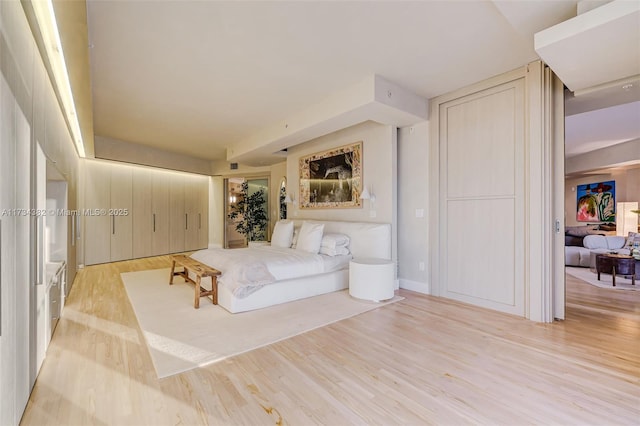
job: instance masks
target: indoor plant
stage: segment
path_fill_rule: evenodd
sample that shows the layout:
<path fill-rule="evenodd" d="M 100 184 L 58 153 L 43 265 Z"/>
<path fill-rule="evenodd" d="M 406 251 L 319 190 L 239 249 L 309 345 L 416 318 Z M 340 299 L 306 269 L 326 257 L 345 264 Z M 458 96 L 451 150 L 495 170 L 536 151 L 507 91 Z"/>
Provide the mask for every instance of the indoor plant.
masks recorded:
<path fill-rule="evenodd" d="M 258 191 L 249 194 L 249 186 L 247 181 L 242 183 L 240 194 L 238 201 L 230 206 L 231 208 L 227 218 L 234 220 L 239 219 L 236 223 L 236 231 L 244 235 L 248 241 L 256 241 L 264 238 L 268 220 L 265 206 L 266 202 L 265 197 L 265 192 L 263 188 Z"/>

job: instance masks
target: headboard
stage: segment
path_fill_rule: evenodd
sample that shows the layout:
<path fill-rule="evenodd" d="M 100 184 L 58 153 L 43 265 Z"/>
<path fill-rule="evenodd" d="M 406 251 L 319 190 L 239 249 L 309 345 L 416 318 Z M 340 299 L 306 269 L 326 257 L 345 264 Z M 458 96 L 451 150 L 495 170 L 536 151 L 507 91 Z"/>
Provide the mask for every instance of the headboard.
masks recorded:
<path fill-rule="evenodd" d="M 324 233 L 339 233 L 346 234 L 350 239 L 349 248 L 354 258 L 372 257 L 374 258 L 391 259 L 391 225 L 387 223 L 352 222 L 340 221 L 327 221 L 315 220 L 297 219 L 293 221 L 296 228 L 300 227 L 303 221 L 324 224 Z"/>

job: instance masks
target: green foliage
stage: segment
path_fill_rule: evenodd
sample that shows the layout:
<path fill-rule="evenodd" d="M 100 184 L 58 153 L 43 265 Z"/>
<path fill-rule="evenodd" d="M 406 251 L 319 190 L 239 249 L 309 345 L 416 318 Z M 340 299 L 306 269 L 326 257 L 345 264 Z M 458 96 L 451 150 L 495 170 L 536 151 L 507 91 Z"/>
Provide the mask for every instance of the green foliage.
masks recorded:
<path fill-rule="evenodd" d="M 249 194 L 248 185 L 246 181 L 242 185 L 239 200 L 231 206 L 231 210 L 227 218 L 234 220 L 241 219 L 236 225 L 236 231 L 246 236 L 249 241 L 256 241 L 257 238 L 264 236 L 268 222 L 267 213 L 265 207 L 265 189 Z"/>

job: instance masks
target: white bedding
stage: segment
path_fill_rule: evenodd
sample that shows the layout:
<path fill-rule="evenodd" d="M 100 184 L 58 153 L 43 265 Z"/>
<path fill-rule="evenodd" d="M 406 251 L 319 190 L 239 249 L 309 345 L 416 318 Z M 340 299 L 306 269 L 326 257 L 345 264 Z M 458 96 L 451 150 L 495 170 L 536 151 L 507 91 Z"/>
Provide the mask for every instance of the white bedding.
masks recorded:
<path fill-rule="evenodd" d="M 314 254 L 296 249 L 267 246 L 260 246 L 241 249 L 208 249 L 199 251 L 191 255 L 191 257 L 222 272 L 222 275 L 218 277 L 218 283 L 228 288 L 236 298 L 244 298 L 266 285 L 279 281 L 327 273 L 347 268 L 352 255 L 330 256 Z"/>

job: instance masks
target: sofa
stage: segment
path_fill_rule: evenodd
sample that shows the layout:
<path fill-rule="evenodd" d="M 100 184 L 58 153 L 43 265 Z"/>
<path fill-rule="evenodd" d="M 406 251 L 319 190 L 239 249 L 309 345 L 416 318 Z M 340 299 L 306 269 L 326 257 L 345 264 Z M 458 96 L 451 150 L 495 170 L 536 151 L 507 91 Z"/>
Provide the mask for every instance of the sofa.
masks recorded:
<path fill-rule="evenodd" d="M 598 229 L 596 224 L 590 227 L 568 227 L 565 236 L 565 266 L 571 266 L 588 267 L 595 268 L 595 258 L 592 254 L 610 253 L 613 252 L 621 254 L 630 254 L 626 237 L 606 234 L 613 232 Z"/>

